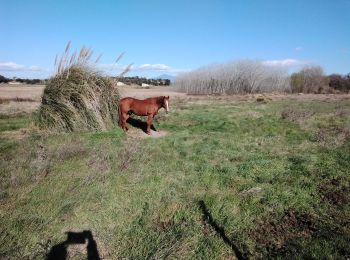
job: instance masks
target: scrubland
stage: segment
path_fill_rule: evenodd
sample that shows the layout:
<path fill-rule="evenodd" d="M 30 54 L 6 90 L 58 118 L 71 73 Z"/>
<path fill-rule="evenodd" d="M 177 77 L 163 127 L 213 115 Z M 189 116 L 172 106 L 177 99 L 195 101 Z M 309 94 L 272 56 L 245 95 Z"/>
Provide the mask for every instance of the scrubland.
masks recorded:
<path fill-rule="evenodd" d="M 166 130 L 167 135 L 160 138 L 141 138 L 133 133 L 143 131 L 135 127 L 127 135 L 118 128 L 105 131 L 88 131 L 68 133 L 38 131 L 32 124 L 32 110 L 17 112 L 0 111 L 0 257 L 12 259 L 44 259 L 55 247 L 67 239 L 66 232 L 91 231 L 99 256 L 104 259 L 179 258 L 229 259 L 233 257 L 244 258 L 344 258 L 350 257 L 350 176 L 350 99 L 348 95 L 265 95 L 258 103 L 256 95 L 218 96 L 180 96 L 171 98 L 169 115 L 161 110 L 154 123 L 155 129 Z M 68 247 L 68 255 L 77 259 L 84 258 L 89 251 L 77 241 Z"/>

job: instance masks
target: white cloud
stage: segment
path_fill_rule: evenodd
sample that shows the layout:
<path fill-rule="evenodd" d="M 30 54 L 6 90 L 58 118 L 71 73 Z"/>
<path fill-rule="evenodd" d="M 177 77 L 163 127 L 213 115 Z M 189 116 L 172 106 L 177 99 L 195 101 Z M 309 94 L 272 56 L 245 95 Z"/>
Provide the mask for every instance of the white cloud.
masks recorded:
<path fill-rule="evenodd" d="M 130 71 L 137 72 L 146 72 L 150 71 L 153 72 L 158 72 L 177 73 L 186 71 L 188 70 L 182 69 L 176 69 L 164 64 L 142 64 L 140 65 L 133 65 L 130 67 Z M 112 70 L 118 71 L 122 71 L 126 69 L 128 65 L 116 64 L 100 64 L 99 63 L 98 68 L 105 71 L 114 71 Z"/>
<path fill-rule="evenodd" d="M 0 63 L 0 70 L 8 71 L 13 70 L 20 70 L 24 68 L 25 66 L 12 62 L 2 62 L 4 63 Z"/>
<path fill-rule="evenodd" d="M 297 47 L 293 49 L 298 52 L 298 51 L 302 51 L 304 49 L 301 47 Z"/>
<path fill-rule="evenodd" d="M 136 65 L 134 70 L 145 70 L 162 71 L 171 71 L 174 69 L 164 64 L 143 64 L 141 65 L 137 66 Z"/>
<path fill-rule="evenodd" d="M 28 66 L 16 63 L 17 62 L 8 61 L 10 62 L 0 62 L 0 74 L 6 77 L 10 78 L 14 77 L 25 78 L 47 78 L 51 76 L 53 72 L 49 70 L 34 65 Z"/>
<path fill-rule="evenodd" d="M 27 66 L 15 63 L 16 62 L 0 62 L 0 71 L 43 71 L 43 69 L 37 66 Z"/>
<path fill-rule="evenodd" d="M 299 60 L 293 59 L 285 59 L 281 60 L 269 60 L 263 61 L 263 64 L 270 66 L 287 67 L 289 67 L 303 65 L 307 64 L 307 62 Z"/>

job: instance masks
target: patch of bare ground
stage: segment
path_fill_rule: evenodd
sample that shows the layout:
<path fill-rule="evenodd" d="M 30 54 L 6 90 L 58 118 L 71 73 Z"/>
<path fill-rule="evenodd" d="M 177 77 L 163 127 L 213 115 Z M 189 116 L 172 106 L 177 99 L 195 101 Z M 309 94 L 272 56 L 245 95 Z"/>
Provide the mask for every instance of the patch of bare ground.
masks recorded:
<path fill-rule="evenodd" d="M 333 206 L 342 207 L 350 203 L 350 180 L 347 180 L 343 178 L 337 177 L 336 177 L 329 180 L 323 181 L 319 186 L 318 190 L 322 200 L 323 201 Z"/>
<path fill-rule="evenodd" d="M 5 114 L 14 114 L 22 112 L 33 112 L 39 107 L 40 103 L 41 96 L 43 92 L 45 85 L 36 85 L 20 84 L 15 86 L 8 84 L 0 84 L 0 113 Z"/>
<path fill-rule="evenodd" d="M 131 127 L 129 127 L 129 131 L 127 132 L 128 136 L 135 138 L 143 139 L 148 138 L 158 138 L 166 136 L 170 133 L 169 132 L 165 130 L 156 130 L 158 131 L 151 130 L 151 131 L 150 135 L 146 133 L 140 129 Z"/>
<path fill-rule="evenodd" d="M 310 117 L 315 114 L 315 112 L 309 111 L 300 111 L 289 108 L 287 108 L 281 112 L 281 118 L 292 122 L 296 122 L 304 120 Z"/>
<path fill-rule="evenodd" d="M 0 98 L 5 99 L 21 98 L 22 99 L 29 99 L 37 101 L 40 101 L 45 85 L 37 85 L 19 84 L 14 86 L 9 84 L 0 84 Z"/>
<path fill-rule="evenodd" d="M 350 138 L 350 131 L 348 128 L 336 127 L 331 127 L 329 128 L 320 128 L 315 131 L 313 135 L 313 140 L 317 142 L 322 145 L 326 145 L 330 144 L 335 145 L 337 146 L 342 145 L 347 142 Z"/>
<path fill-rule="evenodd" d="M 15 102 L 36 102 L 36 100 L 29 98 L 23 98 L 19 97 L 11 98 L 1 98 L 0 96 L 0 104 L 7 104 L 12 101 Z"/>
<path fill-rule="evenodd" d="M 170 103 L 175 99 L 178 100 L 183 100 L 188 104 L 194 103 L 199 104 L 207 104 L 213 102 L 217 103 L 238 102 L 258 102 L 262 103 L 287 99 L 304 101 L 313 100 L 318 100 L 328 102 L 340 100 L 350 100 L 350 94 L 299 94 L 277 93 L 256 94 L 222 95 L 192 95 L 176 91 L 176 86 L 157 86 L 146 88 L 134 85 L 129 86 L 122 86 L 118 87 L 121 97 L 132 97 L 142 99 L 157 96 L 171 96 Z M 21 112 L 33 112 L 39 107 L 42 94 L 45 87 L 44 85 L 34 85 L 22 84 L 14 86 L 7 84 L 0 84 L 0 99 L 6 102 L 0 102 L 0 113 L 7 113 L 11 114 Z"/>
<path fill-rule="evenodd" d="M 245 94 L 227 95 L 225 94 L 217 96 L 218 95 L 190 95 L 190 94 L 180 97 L 189 101 L 193 101 L 197 102 L 197 101 L 205 103 L 212 102 L 242 102 L 246 101 L 249 102 L 266 103 L 274 101 L 286 100 L 307 101 L 313 101 L 311 100 L 330 102 L 335 101 L 350 100 L 350 94 L 300 94 L 278 93 L 266 93 L 262 94 Z"/>
<path fill-rule="evenodd" d="M 19 102 L 11 101 L 9 102 L 0 104 L 0 114 L 15 114 L 24 112 L 27 113 L 33 112 L 40 106 L 40 102 L 29 102 L 27 101 L 23 102 Z"/>
<path fill-rule="evenodd" d="M 256 243 L 259 251 L 267 251 L 269 256 L 274 256 L 283 255 L 288 249 L 288 242 L 294 239 L 310 237 L 317 229 L 317 222 L 315 218 L 310 215 L 304 213 L 300 213 L 293 209 L 288 209 L 284 214 L 281 219 L 277 220 L 265 220 L 255 224 L 256 228 L 250 231 L 249 235 Z"/>

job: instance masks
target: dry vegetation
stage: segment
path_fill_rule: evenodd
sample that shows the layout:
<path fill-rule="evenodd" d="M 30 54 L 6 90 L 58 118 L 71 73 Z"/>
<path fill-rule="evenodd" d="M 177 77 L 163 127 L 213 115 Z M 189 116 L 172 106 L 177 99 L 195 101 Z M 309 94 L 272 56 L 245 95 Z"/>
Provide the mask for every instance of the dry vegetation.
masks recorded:
<path fill-rule="evenodd" d="M 192 94 L 232 94 L 255 93 L 282 92 L 290 92 L 290 86 L 289 77 L 286 70 L 271 67 L 257 61 L 252 61 L 246 60 L 224 64 L 216 64 L 198 69 L 193 71 L 181 74 L 177 77 L 175 83 L 179 90 Z"/>
<path fill-rule="evenodd" d="M 289 75 L 285 69 L 272 66 L 259 61 L 245 60 L 222 64 L 216 64 L 204 67 L 188 72 L 179 75 L 176 79 L 175 83 L 179 91 L 185 92 L 191 94 L 210 94 L 219 95 L 224 94 L 267 93 L 275 92 L 282 93 L 311 93 L 315 94 L 342 93 L 348 93 L 350 90 L 350 74 L 346 75 L 339 75 L 335 74 L 326 76 L 323 70 L 320 66 L 306 66 L 299 71 Z"/>
<path fill-rule="evenodd" d="M 173 92 L 173 88 L 157 88 L 146 90 L 122 87 L 122 95 L 141 97 L 171 93 L 171 113 L 165 114 L 162 109 L 154 121 L 159 131 L 166 129 L 166 135 L 144 139 L 139 135 L 141 122 L 127 134 L 119 128 L 115 128 L 118 96 L 113 81 L 98 74 L 86 66 L 93 52 L 83 48 L 79 55 L 68 56 L 69 45 L 65 53 L 58 61 L 57 75 L 51 79 L 44 91 L 41 105 L 34 118 L 44 128 L 62 129 L 66 131 L 40 131 L 32 126 L 32 113 L 0 113 L 0 259 L 32 259 L 55 258 L 55 250 L 67 250 L 68 257 L 79 259 L 89 254 L 104 259 L 148 259 L 178 258 L 201 259 L 331 258 L 338 259 L 350 257 L 350 217 L 350 95 L 319 95 L 251 94 L 251 92 L 273 91 L 265 88 L 273 81 L 276 88 L 287 86 L 281 73 L 259 75 L 260 65 L 254 65 L 253 74 L 243 74 L 238 88 L 232 88 L 230 79 L 224 77 L 226 86 L 207 76 L 207 82 L 196 81 L 187 86 L 190 93 L 250 93 L 234 96 L 226 95 L 214 96 L 204 95 L 192 96 Z M 38 97 L 4 96 L 1 106 L 35 103 Z"/>
<path fill-rule="evenodd" d="M 74 53 L 70 55 L 70 44 L 68 44 L 64 53 L 57 62 L 57 56 L 55 63 L 57 67 L 57 73 L 49 82 L 45 88 L 42 98 L 41 103 L 36 119 L 36 124 L 42 129 L 60 130 L 69 131 L 96 130 L 105 130 L 113 127 L 118 118 L 118 108 L 119 94 L 115 86 L 116 82 L 109 77 L 103 76 L 93 70 L 90 61 L 93 54 L 92 50 L 83 47 L 78 54 Z M 96 62 L 100 59 L 97 57 Z"/>
<path fill-rule="evenodd" d="M 1 193 L 0 257 L 43 259 L 68 238 L 65 232 L 78 235 L 91 234 L 100 258 L 106 259 L 183 257 L 209 259 L 231 258 L 238 255 L 253 258 L 312 258 L 329 257 L 340 258 L 349 256 L 349 193 L 350 181 L 348 175 L 349 161 L 349 136 L 343 135 L 349 128 L 350 108 L 348 95 L 272 95 L 263 95 L 268 102 L 257 102 L 258 95 L 214 96 L 180 96 L 172 99 L 170 115 L 160 111 L 155 123 L 159 130 L 166 129 L 169 134 L 161 138 L 141 139 L 132 133 L 127 136 L 119 129 L 73 133 L 50 133 L 28 130 L 31 122 L 29 114 L 5 115 L 0 116 L 0 163 Z M 86 244 L 71 244 L 68 254 L 71 258 L 85 258 Z M 314 138 L 317 131 L 323 131 L 324 139 Z"/>

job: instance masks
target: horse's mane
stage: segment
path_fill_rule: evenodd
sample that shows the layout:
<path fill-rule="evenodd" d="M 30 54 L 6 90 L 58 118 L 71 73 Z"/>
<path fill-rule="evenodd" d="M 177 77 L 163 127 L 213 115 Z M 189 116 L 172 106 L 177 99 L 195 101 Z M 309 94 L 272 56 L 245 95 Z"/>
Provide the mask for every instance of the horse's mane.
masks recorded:
<path fill-rule="evenodd" d="M 164 101 L 164 97 L 162 96 L 158 96 L 157 98 L 157 102 L 158 104 L 162 104 Z"/>
<path fill-rule="evenodd" d="M 157 104 L 162 104 L 164 99 L 164 97 L 163 96 L 160 96 L 156 97 L 152 97 L 145 99 L 151 101 L 155 100 Z"/>

